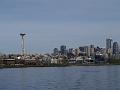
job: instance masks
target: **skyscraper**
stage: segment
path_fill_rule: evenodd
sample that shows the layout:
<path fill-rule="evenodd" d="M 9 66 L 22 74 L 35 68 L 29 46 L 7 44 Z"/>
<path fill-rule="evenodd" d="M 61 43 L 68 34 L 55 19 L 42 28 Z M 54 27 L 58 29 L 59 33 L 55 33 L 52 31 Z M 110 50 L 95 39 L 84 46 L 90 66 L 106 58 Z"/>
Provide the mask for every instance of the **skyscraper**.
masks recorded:
<path fill-rule="evenodd" d="M 58 55 L 59 53 L 59 52 L 58 48 L 54 48 L 53 53 L 55 54 L 53 55 Z"/>
<path fill-rule="evenodd" d="M 113 40 L 111 39 L 106 39 L 106 53 L 110 55 L 112 55 L 112 44 Z"/>
<path fill-rule="evenodd" d="M 94 54 L 94 45 L 90 45 L 90 55 L 93 56 Z"/>
<path fill-rule="evenodd" d="M 106 49 L 112 49 L 112 41 L 114 40 L 110 39 L 106 39 Z"/>
<path fill-rule="evenodd" d="M 114 42 L 113 45 L 113 54 L 116 54 L 114 55 L 119 54 L 119 46 L 117 42 Z"/>
<path fill-rule="evenodd" d="M 60 46 L 60 51 L 62 55 L 66 54 L 67 52 L 66 47 L 67 46 L 64 45 Z"/>
<path fill-rule="evenodd" d="M 85 48 L 83 47 L 79 47 L 79 48 L 81 52 L 85 52 Z"/>
<path fill-rule="evenodd" d="M 85 47 L 85 52 L 88 57 L 90 57 L 90 46 L 85 46 L 84 49 Z"/>

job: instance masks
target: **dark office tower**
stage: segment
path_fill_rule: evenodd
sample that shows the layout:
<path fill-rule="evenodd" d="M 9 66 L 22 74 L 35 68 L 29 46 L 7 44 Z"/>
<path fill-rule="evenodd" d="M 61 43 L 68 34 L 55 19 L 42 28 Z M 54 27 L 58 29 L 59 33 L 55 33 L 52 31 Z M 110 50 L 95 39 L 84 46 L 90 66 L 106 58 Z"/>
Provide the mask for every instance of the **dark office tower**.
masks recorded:
<path fill-rule="evenodd" d="M 58 55 L 59 53 L 59 52 L 58 48 L 54 48 L 53 53 L 55 54 L 53 55 Z"/>
<path fill-rule="evenodd" d="M 110 55 L 112 55 L 112 41 L 114 40 L 110 39 L 106 39 L 106 53 Z"/>
<path fill-rule="evenodd" d="M 119 46 L 117 42 L 114 42 L 113 45 L 113 54 L 116 54 L 114 55 L 119 54 Z"/>
<path fill-rule="evenodd" d="M 67 46 L 64 45 L 60 46 L 60 51 L 62 55 L 66 54 L 67 52 L 66 47 Z"/>
<path fill-rule="evenodd" d="M 72 48 L 71 47 L 68 51 L 68 53 L 73 53 L 74 49 Z"/>
<path fill-rule="evenodd" d="M 85 52 L 85 48 L 83 47 L 79 47 L 79 48 L 81 52 Z"/>
<path fill-rule="evenodd" d="M 106 49 L 112 49 L 112 41 L 114 40 L 110 39 L 106 39 Z"/>

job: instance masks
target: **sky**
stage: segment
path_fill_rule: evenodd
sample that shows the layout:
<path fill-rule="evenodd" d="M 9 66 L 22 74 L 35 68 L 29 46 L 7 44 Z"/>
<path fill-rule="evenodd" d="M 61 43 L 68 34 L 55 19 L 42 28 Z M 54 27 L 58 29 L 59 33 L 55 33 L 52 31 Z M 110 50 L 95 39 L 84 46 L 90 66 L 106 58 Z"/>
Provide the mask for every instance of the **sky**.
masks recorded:
<path fill-rule="evenodd" d="M 25 40 L 25 44 L 26 52 L 29 53 L 43 53 L 52 52 L 53 48 L 58 48 L 62 45 L 66 45 L 69 48 L 76 48 L 80 46 L 93 44 L 96 46 L 105 47 L 105 39 L 108 38 L 113 38 L 114 41 L 118 41 L 119 43 L 120 29 L 120 0 L 0 0 L 0 52 L 7 53 L 20 53 L 21 51 L 21 38 L 19 34 L 22 33 L 26 33 Z"/>

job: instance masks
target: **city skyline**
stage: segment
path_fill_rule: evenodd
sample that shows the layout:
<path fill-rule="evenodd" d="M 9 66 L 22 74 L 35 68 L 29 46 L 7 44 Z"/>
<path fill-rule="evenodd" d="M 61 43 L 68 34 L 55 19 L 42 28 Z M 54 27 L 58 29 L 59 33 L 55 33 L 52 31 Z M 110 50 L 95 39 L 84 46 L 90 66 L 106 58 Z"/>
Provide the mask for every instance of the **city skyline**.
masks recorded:
<path fill-rule="evenodd" d="M 120 25 L 120 14 L 119 10 L 120 6 L 119 7 L 120 1 L 118 0 L 105 0 L 107 1 L 102 0 L 98 1 L 94 0 L 89 1 L 89 0 L 83 1 L 85 0 L 75 0 L 77 1 L 69 0 L 63 0 L 59 1 L 51 0 L 52 1 L 46 0 L 25 0 L 27 1 L 21 0 L 10 0 L 12 1 L 6 0 L 1 0 L 0 3 L 0 20 L 1 18 L 0 25 L 0 32 L 1 30 L 0 37 L 1 46 L 0 48 L 0 52 L 9 53 L 20 53 L 21 47 L 21 39 L 18 34 L 22 32 L 27 34 L 25 38 L 25 46 L 28 53 L 35 52 L 41 53 L 52 52 L 53 48 L 58 47 L 61 45 L 65 45 L 69 47 L 76 47 L 86 45 L 94 44 L 95 46 L 99 45 L 101 47 L 105 47 L 105 39 L 110 37 L 115 40 L 119 42 L 119 37 L 118 39 L 120 31 L 119 23 Z"/>

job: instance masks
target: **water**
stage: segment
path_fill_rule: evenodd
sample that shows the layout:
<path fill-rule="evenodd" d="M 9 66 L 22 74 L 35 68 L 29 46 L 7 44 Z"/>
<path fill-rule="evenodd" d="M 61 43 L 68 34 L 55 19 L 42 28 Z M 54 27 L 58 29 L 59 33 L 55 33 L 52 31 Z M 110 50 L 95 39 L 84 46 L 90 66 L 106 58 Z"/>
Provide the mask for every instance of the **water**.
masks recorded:
<path fill-rule="evenodd" d="M 4 69 L 0 69 L 0 90 L 120 90 L 120 66 L 116 66 L 112 65 L 114 66 L 91 66 L 65 67 L 42 67 L 24 68 L 14 68 Z"/>

